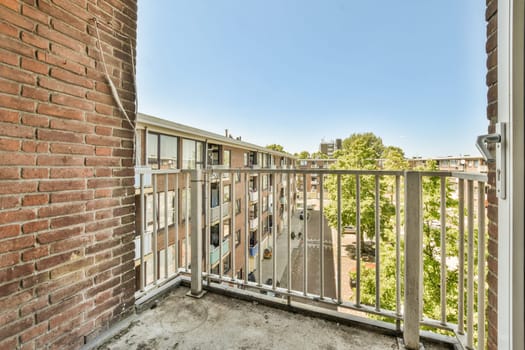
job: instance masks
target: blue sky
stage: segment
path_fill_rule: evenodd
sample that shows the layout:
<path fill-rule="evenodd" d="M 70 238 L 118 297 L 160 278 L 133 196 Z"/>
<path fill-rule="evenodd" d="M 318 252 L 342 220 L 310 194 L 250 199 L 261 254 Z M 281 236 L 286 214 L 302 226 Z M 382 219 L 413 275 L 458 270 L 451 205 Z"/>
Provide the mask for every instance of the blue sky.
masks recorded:
<path fill-rule="evenodd" d="M 140 112 L 222 134 L 227 128 L 232 135 L 262 146 L 275 143 L 282 144 L 287 152 L 317 151 L 320 141 L 347 137 L 354 133 L 371 132 L 382 138 L 385 144 L 401 147 L 409 157 L 478 154 L 474 146 L 476 135 L 486 133 L 485 40 L 484 0 L 405 0 L 401 1 L 377 0 L 358 1 L 342 0 L 147 0 L 139 3 L 137 75 Z"/>

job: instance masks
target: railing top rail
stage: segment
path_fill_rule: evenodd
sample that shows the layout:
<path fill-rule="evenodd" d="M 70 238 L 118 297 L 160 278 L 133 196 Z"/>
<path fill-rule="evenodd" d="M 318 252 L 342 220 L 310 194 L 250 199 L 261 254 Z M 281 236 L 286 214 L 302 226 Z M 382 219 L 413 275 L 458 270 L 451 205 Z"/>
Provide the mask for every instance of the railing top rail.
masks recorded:
<path fill-rule="evenodd" d="M 488 181 L 487 174 L 483 173 L 463 172 L 437 171 L 398 170 L 369 170 L 347 169 L 317 169 L 264 168 L 259 168 L 255 169 L 242 167 L 243 168 L 221 168 L 201 169 L 203 173 L 213 174 L 234 173 L 280 174 L 310 174 L 353 175 L 367 175 L 390 176 L 404 176 L 407 171 L 416 172 L 423 176 L 453 177 L 466 180 L 470 180 L 484 182 Z M 171 174 L 192 173 L 195 169 L 153 169 L 146 167 L 135 167 L 136 174 Z"/>

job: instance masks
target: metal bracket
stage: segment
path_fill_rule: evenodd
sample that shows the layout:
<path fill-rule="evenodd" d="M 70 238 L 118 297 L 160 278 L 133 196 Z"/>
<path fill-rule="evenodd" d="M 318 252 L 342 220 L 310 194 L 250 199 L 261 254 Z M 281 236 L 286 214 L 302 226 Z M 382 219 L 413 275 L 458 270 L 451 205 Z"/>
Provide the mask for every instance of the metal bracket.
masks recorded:
<path fill-rule="evenodd" d="M 492 134 L 481 135 L 477 137 L 476 146 L 487 162 L 490 163 L 496 162 L 496 188 L 497 194 L 500 199 L 505 199 L 506 197 L 505 169 L 506 165 L 505 151 L 506 145 L 506 125 L 503 121 L 496 124 L 496 132 Z M 488 149 L 487 144 L 490 143 L 496 143 L 496 154 L 494 157 Z"/>

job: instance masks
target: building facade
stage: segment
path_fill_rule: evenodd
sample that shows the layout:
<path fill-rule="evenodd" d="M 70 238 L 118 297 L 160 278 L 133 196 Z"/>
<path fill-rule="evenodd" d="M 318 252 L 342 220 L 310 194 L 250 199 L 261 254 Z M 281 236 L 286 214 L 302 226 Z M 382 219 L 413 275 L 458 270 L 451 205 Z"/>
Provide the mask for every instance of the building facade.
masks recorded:
<path fill-rule="evenodd" d="M 286 182 L 281 181 L 281 177 L 270 173 L 252 173 L 248 175 L 240 172 L 213 174 L 213 169 L 272 169 L 292 167 L 296 161 L 293 156 L 242 141 L 143 114 L 139 114 L 137 125 L 137 149 L 139 168 L 157 170 L 171 170 L 212 169 L 206 180 L 209 189 L 206 195 L 210 221 L 205 223 L 204 242 L 210 242 L 209 274 L 224 275 L 242 279 L 245 273 L 254 273 L 256 257 L 269 247 L 273 224 L 280 233 L 284 227 L 283 212 L 280 207 L 281 199 L 284 195 Z M 168 274 L 172 274 L 175 269 L 189 265 L 188 239 L 192 220 L 187 216 L 189 196 L 189 174 L 177 174 L 167 185 L 161 176 L 156 184 L 145 178 L 142 185 L 151 189 L 144 199 L 139 196 L 140 179 L 137 177 L 135 254 L 136 286 L 137 291 L 165 275 L 166 265 Z M 153 227 L 153 217 L 165 211 L 169 212 L 168 221 L 162 220 L 160 227 Z M 249 267 L 239 263 L 235 264 L 235 271 L 231 270 L 232 261 L 245 262 L 245 239 L 249 246 Z M 141 246 L 140 235 L 142 229 L 145 237 L 144 248 L 146 252 L 143 262 L 139 260 Z M 273 186 L 279 198 L 274 201 Z M 245 216 L 248 215 L 249 225 L 245 226 Z M 166 195 L 168 207 L 164 208 L 166 201 Z M 151 190 L 156 185 L 156 191 Z M 247 204 L 244 198 L 249 198 Z M 166 231 L 169 237 L 165 238 Z"/>

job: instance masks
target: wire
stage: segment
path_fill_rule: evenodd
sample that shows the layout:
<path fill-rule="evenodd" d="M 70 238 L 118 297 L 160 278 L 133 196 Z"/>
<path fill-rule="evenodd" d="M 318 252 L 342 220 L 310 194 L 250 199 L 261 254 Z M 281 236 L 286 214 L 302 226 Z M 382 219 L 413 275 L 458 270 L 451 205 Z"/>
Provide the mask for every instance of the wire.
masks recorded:
<path fill-rule="evenodd" d="M 137 135 L 136 125 L 132 122 L 125 109 L 118 94 L 116 87 L 111 79 L 107 69 L 107 65 L 105 59 L 99 32 L 98 25 L 98 21 L 96 17 L 93 18 L 95 25 L 95 29 L 97 38 L 97 42 L 100 50 L 100 54 L 103 67 L 106 79 L 108 82 L 113 97 L 116 102 L 118 107 L 130 125 L 134 132 L 135 141 L 133 144 L 133 151 L 135 158 L 135 165 L 139 165 L 139 158 L 138 153 L 135 149 L 135 145 L 138 139 L 138 133 Z M 137 91 L 136 76 L 134 61 L 133 45 L 130 37 L 130 43 L 131 57 L 132 63 L 133 83 L 135 91 L 135 106 L 134 110 L 136 116 L 137 115 L 138 103 Z"/>

